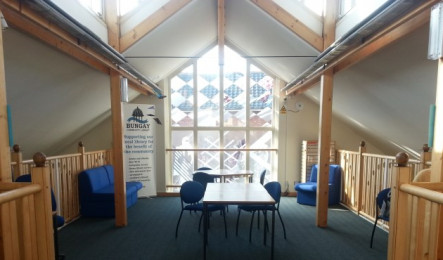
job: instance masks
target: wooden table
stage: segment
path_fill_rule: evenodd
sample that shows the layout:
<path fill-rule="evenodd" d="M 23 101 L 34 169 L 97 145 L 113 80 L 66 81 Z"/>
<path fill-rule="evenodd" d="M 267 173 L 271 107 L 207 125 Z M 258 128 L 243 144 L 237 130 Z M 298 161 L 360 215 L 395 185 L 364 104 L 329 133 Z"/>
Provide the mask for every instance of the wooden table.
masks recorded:
<path fill-rule="evenodd" d="M 248 179 L 251 184 L 253 182 L 253 178 L 254 172 L 251 170 L 237 170 L 219 169 L 216 169 L 212 170 L 197 170 L 193 173 L 198 172 L 204 172 L 216 178 L 220 178 L 220 182 L 225 182 L 226 178 L 233 177 L 246 177 L 247 181 Z"/>
<path fill-rule="evenodd" d="M 229 204 L 238 205 L 246 204 L 248 205 L 252 204 L 261 205 L 275 205 L 275 201 L 261 184 L 257 183 L 208 183 L 203 199 L 204 229 L 204 240 L 203 244 L 204 248 L 204 259 L 206 259 L 206 249 L 208 233 L 208 215 L 207 206 L 211 204 L 221 204 L 225 205 Z M 271 252 L 271 259 L 273 259 L 274 251 L 274 244 L 275 210 L 272 210 Z M 264 228 L 264 240 L 266 244 L 266 228 Z"/>

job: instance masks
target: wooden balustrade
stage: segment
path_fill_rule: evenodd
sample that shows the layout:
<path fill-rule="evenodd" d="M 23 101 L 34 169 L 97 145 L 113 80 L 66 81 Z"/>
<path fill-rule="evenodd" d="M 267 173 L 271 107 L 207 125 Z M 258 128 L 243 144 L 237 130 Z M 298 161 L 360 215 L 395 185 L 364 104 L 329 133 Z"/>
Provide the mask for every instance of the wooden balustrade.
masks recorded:
<path fill-rule="evenodd" d="M 37 259 L 42 260 L 55 259 L 55 251 L 54 247 L 52 213 L 50 189 L 49 167 L 44 166 L 45 158 L 43 154 L 39 153 L 34 156 L 36 167 L 33 167 L 31 172 L 32 178 L 32 184 L 22 183 L 0 183 L 1 234 L 2 248 L 1 252 L 2 259 L 14 260 L 17 259 Z"/>
<path fill-rule="evenodd" d="M 366 153 L 365 143 L 361 142 L 359 151 L 352 151 L 338 150 L 337 163 L 341 165 L 343 172 L 342 180 L 341 201 L 345 206 L 370 220 L 375 220 L 376 209 L 375 198 L 381 190 L 391 186 L 396 156 L 390 156 Z M 412 176 L 415 176 L 419 171 L 425 167 L 429 167 L 430 154 L 429 150 L 424 147 L 422 155 L 424 159 L 418 160 L 409 160 L 408 165 L 412 171 Z M 387 226 L 389 223 L 381 223 Z"/>
<path fill-rule="evenodd" d="M 78 174 L 85 169 L 101 166 L 107 164 L 111 164 L 112 154 L 111 150 L 103 150 L 88 152 L 86 152 L 83 143 L 79 141 L 78 148 L 78 153 L 48 157 L 47 156 L 46 163 L 49 167 L 50 175 L 50 182 L 57 201 L 57 214 L 63 216 L 67 224 L 78 217 L 80 213 L 78 193 Z M 14 179 L 23 174 L 29 173 L 35 164 L 33 160 L 22 160 L 21 157 L 20 147 L 18 145 L 14 145 L 14 149 L 11 155 L 12 161 L 11 165 L 13 172 Z"/>
<path fill-rule="evenodd" d="M 393 181 L 391 191 L 390 226 L 388 252 L 388 260 L 417 259 L 443 259 L 443 254 L 443 182 L 411 182 L 412 176 L 412 168 L 403 161 L 400 160 L 404 155 L 399 154 L 393 175 Z"/>

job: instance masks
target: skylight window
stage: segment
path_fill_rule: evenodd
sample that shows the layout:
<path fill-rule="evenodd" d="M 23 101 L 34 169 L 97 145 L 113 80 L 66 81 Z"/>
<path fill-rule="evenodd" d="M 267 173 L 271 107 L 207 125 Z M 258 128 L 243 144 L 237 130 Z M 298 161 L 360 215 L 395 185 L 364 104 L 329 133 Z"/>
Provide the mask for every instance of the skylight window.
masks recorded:
<path fill-rule="evenodd" d="M 302 3 L 308 8 L 316 14 L 320 16 L 324 15 L 323 14 L 323 10 L 324 0 L 297 0 Z"/>
<path fill-rule="evenodd" d="M 91 11 L 98 16 L 102 18 L 103 16 L 103 0 L 78 0 L 82 5 Z"/>
<path fill-rule="evenodd" d="M 119 8 L 118 8 L 120 17 L 121 16 L 123 16 L 128 13 L 140 6 L 143 2 L 146 2 L 146 0 L 120 0 L 119 3 Z"/>
<path fill-rule="evenodd" d="M 370 1 L 364 0 L 341 0 L 340 3 L 340 11 L 339 16 L 343 16 L 355 7 L 357 7 L 365 12 L 365 16 L 372 12 L 388 0 L 374 0 Z"/>

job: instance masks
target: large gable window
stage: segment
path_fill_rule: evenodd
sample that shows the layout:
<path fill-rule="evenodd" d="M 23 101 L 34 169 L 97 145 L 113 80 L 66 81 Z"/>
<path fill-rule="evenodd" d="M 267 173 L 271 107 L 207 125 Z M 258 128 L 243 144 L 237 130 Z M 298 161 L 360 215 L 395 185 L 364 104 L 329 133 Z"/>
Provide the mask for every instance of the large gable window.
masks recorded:
<path fill-rule="evenodd" d="M 225 60 L 224 66 L 220 67 L 218 60 L 219 48 L 215 47 L 189 66 L 182 70 L 170 80 L 170 124 L 171 164 L 172 174 L 170 184 L 179 185 L 185 181 L 192 179 L 192 172 L 199 167 L 206 166 L 216 169 L 221 168 L 236 170 L 243 169 L 253 170 L 257 174 L 254 179 L 258 182 L 258 174 L 265 169 L 272 173 L 272 161 L 276 154 L 273 144 L 274 129 L 273 96 L 274 89 L 273 78 L 228 47 L 224 48 Z"/>

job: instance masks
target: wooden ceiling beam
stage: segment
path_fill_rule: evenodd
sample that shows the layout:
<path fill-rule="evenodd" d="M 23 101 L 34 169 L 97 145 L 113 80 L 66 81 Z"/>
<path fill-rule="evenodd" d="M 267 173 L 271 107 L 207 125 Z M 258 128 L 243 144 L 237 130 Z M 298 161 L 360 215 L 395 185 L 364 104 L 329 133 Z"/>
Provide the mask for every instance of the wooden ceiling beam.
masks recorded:
<path fill-rule="evenodd" d="M 105 17 L 105 21 L 107 26 L 108 36 L 108 44 L 116 50 L 120 52 L 120 29 L 119 18 L 117 10 L 117 4 L 118 6 L 117 0 L 106 0 L 108 1 L 103 1 L 104 3 Z"/>
<path fill-rule="evenodd" d="M 109 75 L 111 70 L 115 70 L 124 77 L 128 78 L 130 86 L 140 93 L 145 95 L 154 94 L 153 90 L 145 84 L 126 71 L 119 68 L 113 63 L 105 57 L 99 54 L 85 44 L 81 42 L 75 37 L 49 21 L 24 4 L 17 1 L 5 0 L 0 0 L 0 8 L 9 26 L 19 30 L 47 44 L 85 64 L 97 70 Z"/>
<path fill-rule="evenodd" d="M 426 2 L 401 18 L 391 24 L 381 31 L 365 41 L 365 42 L 344 54 L 329 64 L 325 68 L 326 71 L 332 69 L 334 74 L 362 61 L 384 48 L 408 35 L 429 22 L 430 12 L 431 7 L 439 1 L 436 0 Z M 296 86 L 287 91 L 286 90 L 286 95 L 292 95 L 301 94 L 318 83 L 323 70 L 313 75 Z"/>
<path fill-rule="evenodd" d="M 250 0 L 255 4 L 264 11 L 270 15 L 279 22 L 301 38 L 314 48 L 319 51 L 323 51 L 323 37 L 317 34 L 304 24 L 274 2 L 269 0 Z"/>
<path fill-rule="evenodd" d="M 120 47 L 121 53 L 125 51 L 139 40 L 161 24 L 178 11 L 193 0 L 173 0 L 175 1 L 170 1 L 164 5 L 158 10 L 128 32 L 120 37 Z"/>

